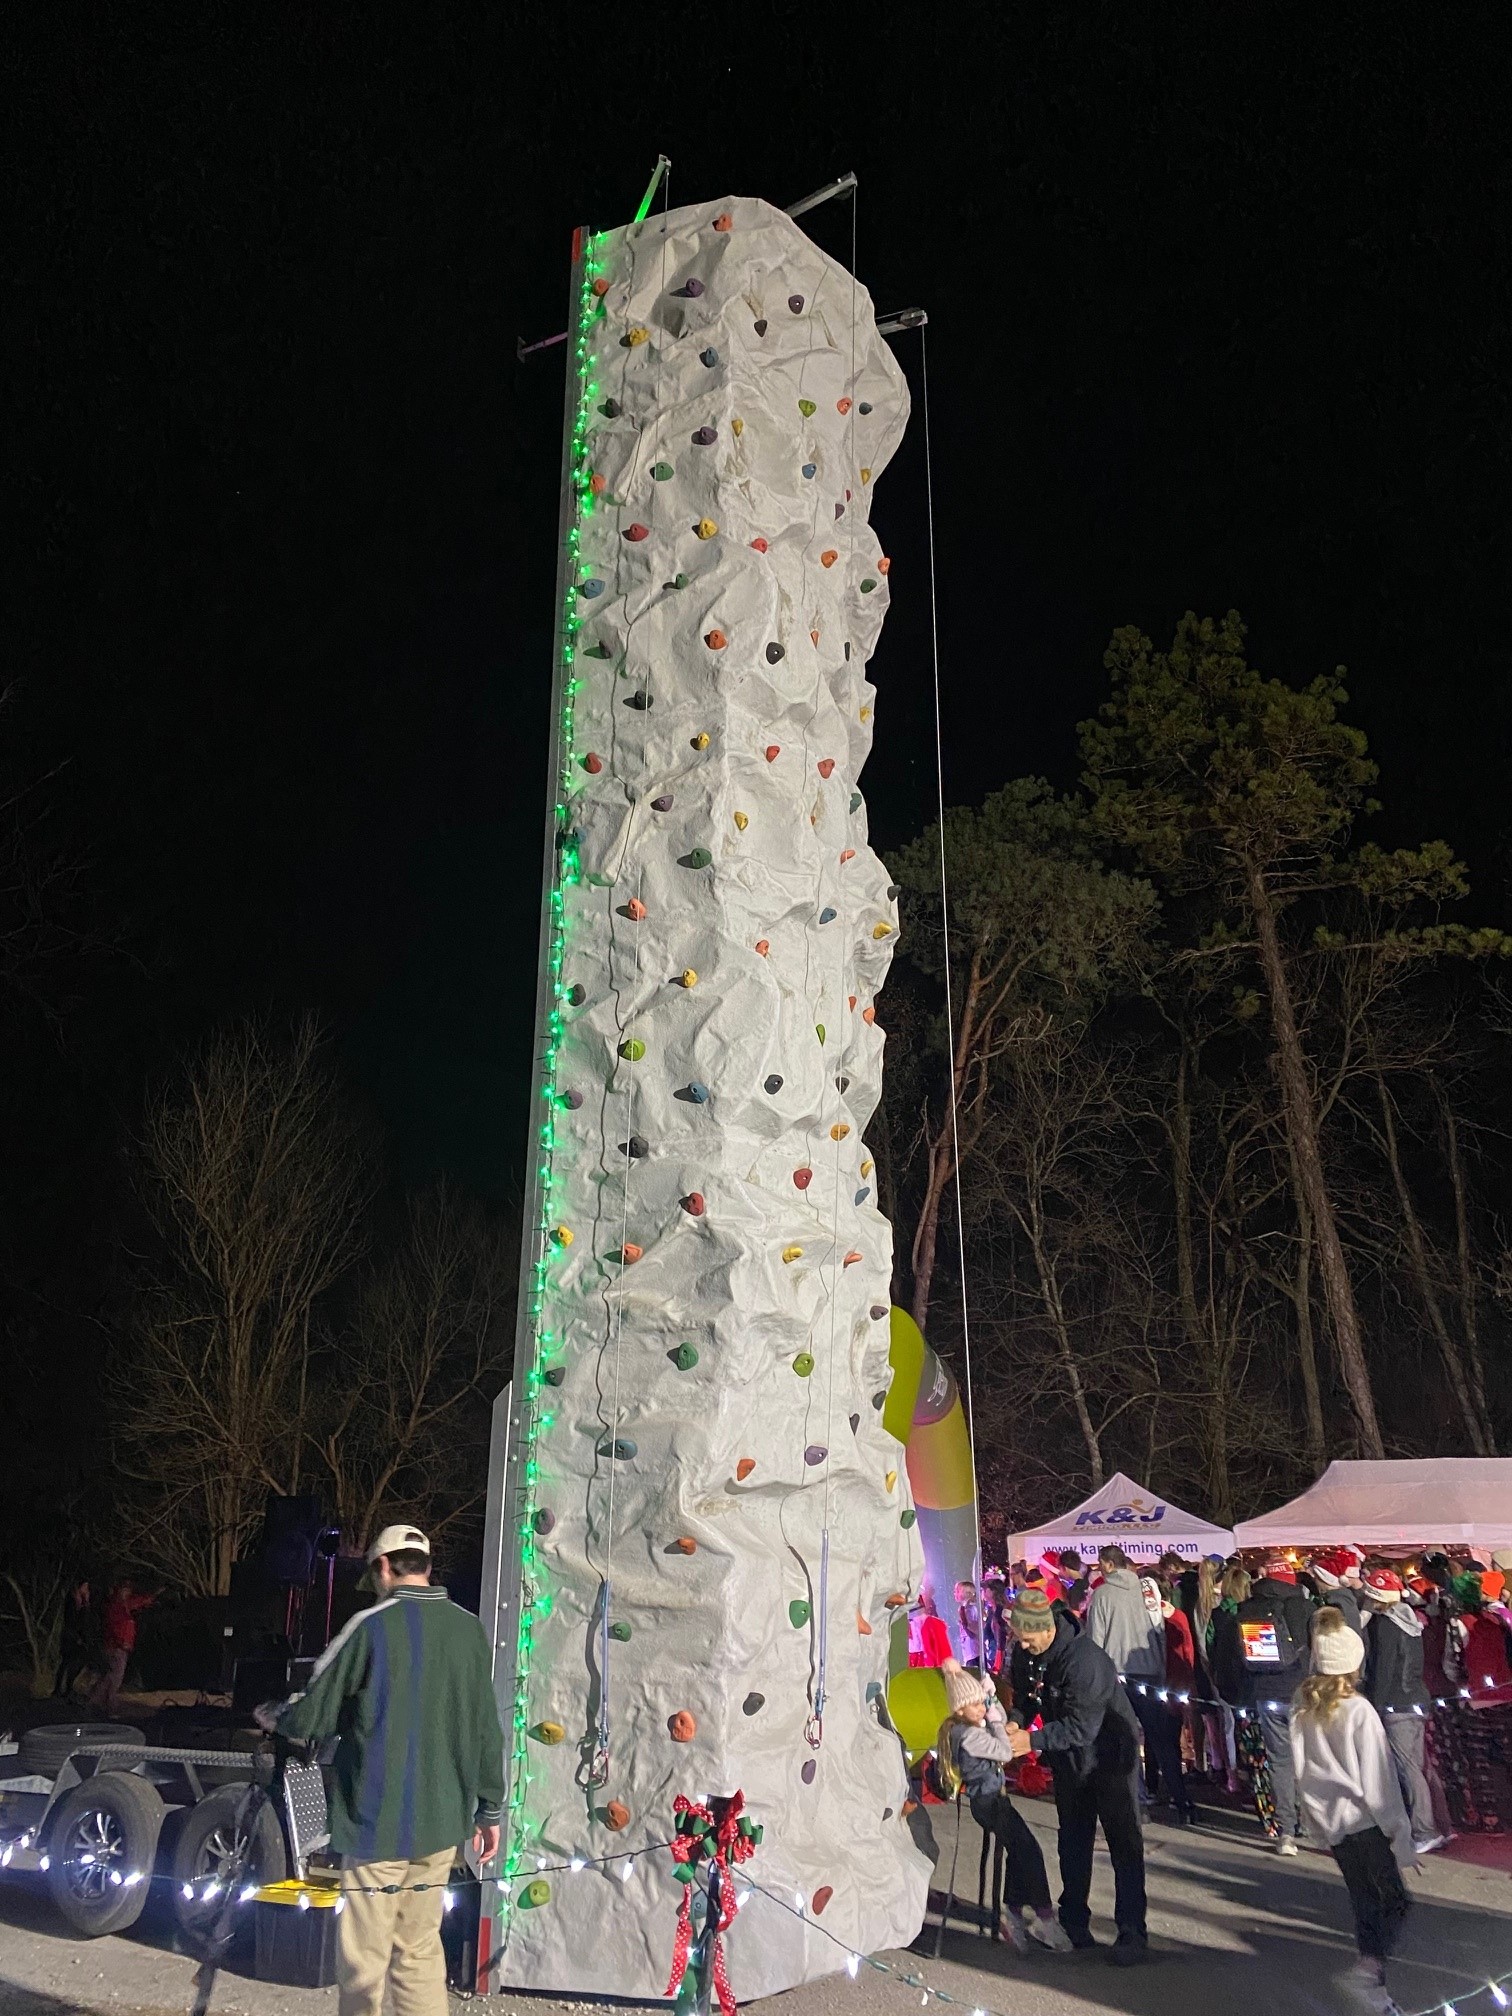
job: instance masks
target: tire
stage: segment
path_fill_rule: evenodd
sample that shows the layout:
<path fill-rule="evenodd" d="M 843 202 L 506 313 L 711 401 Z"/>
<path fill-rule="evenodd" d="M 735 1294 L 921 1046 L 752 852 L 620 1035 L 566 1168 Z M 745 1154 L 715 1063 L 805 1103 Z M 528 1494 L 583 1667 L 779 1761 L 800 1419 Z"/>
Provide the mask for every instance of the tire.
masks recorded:
<path fill-rule="evenodd" d="M 55 1906 L 74 1931 L 92 1937 L 124 1931 L 138 1919 L 146 1903 L 165 1809 L 155 1786 L 126 1772 L 108 1771 L 97 1774 L 64 1794 L 48 1820 L 46 1884 Z"/>
<path fill-rule="evenodd" d="M 248 1835 L 242 1803 L 258 1796 L 247 1787 L 225 1786 L 210 1793 L 184 1816 L 172 1854 L 172 1896 L 177 1927 L 187 1948 L 203 1954 L 223 1901 L 217 1897 L 206 1903 L 200 1890 L 206 1878 L 235 1876 L 239 1884 L 264 1885 L 282 1880 L 288 1874 L 288 1860 L 283 1836 L 272 1801 L 260 1798 Z M 245 1842 L 239 1875 L 234 1870 L 235 1852 Z M 182 1894 L 186 1883 L 195 1887 L 197 1893 L 191 1900 Z"/>
<path fill-rule="evenodd" d="M 81 1750 L 140 1748 L 145 1744 L 145 1735 L 140 1729 L 112 1723 L 43 1725 L 27 1731 L 20 1736 L 16 1761 L 18 1774 L 55 1776 L 72 1753 Z"/>

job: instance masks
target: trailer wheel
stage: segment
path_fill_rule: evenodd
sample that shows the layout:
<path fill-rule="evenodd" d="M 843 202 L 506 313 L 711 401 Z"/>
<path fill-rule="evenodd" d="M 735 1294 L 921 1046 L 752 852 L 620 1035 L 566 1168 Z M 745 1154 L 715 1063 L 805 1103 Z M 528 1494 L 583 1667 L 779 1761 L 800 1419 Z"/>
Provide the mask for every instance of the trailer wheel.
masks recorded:
<path fill-rule="evenodd" d="M 227 1785 L 207 1795 L 185 1815 L 174 1846 L 172 1861 L 174 1911 L 184 1944 L 197 1953 L 203 1953 L 224 1901 L 217 1890 L 206 1896 L 206 1885 L 234 1879 L 242 1886 L 262 1886 L 282 1880 L 289 1871 L 283 1836 L 272 1803 L 259 1799 L 248 1828 L 246 1810 L 250 1802 L 248 1788 Z M 189 1885 L 194 1894 L 186 1898 L 184 1888 Z"/>
<path fill-rule="evenodd" d="M 64 1794 L 50 1818 L 47 1836 L 47 1886 L 58 1911 L 75 1931 L 92 1937 L 121 1932 L 136 1922 L 146 1904 L 165 1807 L 155 1786 L 126 1772 L 107 1771 L 95 1775 Z"/>

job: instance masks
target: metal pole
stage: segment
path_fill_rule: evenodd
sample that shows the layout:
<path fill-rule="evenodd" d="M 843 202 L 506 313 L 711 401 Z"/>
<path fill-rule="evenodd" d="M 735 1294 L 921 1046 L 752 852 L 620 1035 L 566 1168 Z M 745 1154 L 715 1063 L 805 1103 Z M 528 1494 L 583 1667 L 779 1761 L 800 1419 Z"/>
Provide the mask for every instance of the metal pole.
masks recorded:
<path fill-rule="evenodd" d="M 786 214 L 795 218 L 833 199 L 848 195 L 857 188 L 857 177 L 853 171 L 847 173 L 795 203 L 786 207 Z"/>

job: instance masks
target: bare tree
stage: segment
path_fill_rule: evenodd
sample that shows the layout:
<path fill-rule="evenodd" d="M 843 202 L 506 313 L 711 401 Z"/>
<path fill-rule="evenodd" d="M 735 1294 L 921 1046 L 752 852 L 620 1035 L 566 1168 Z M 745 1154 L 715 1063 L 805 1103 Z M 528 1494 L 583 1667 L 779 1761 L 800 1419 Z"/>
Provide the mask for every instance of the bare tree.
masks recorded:
<path fill-rule="evenodd" d="M 311 1439 L 330 1481 L 336 1514 L 348 1540 L 364 1547 L 387 1513 L 421 1520 L 433 1535 L 478 1509 L 483 1494 L 491 1401 L 503 1381 L 514 1298 L 515 1240 L 510 1229 L 464 1201 L 444 1182 L 408 1203 L 405 1235 L 393 1252 L 360 1283 L 349 1322 L 336 1343 L 337 1375 L 321 1380 L 330 1401 Z"/>
<path fill-rule="evenodd" d="M 133 1348 L 118 1362 L 114 1382 L 121 1470 L 142 1487 L 138 1554 L 195 1593 L 223 1594 L 268 1490 L 285 1493 L 297 1479 L 309 1365 L 311 1313 L 359 1255 L 371 1182 L 367 1159 L 322 1052 L 320 1028 L 306 1018 L 285 1039 L 250 1021 L 213 1037 L 179 1077 L 150 1096 L 136 1150 L 137 1191 L 156 1238 L 139 1262 Z"/>

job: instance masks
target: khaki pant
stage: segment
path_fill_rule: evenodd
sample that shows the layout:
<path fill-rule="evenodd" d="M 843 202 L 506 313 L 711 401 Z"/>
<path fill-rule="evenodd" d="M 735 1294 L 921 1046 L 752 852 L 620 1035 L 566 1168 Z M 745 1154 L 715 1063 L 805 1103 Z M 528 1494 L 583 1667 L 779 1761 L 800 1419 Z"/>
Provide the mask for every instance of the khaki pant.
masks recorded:
<path fill-rule="evenodd" d="M 444 1906 L 443 1890 L 455 1858 L 451 1849 L 419 1860 L 360 1862 L 344 1857 L 345 1903 L 338 1924 L 339 2016 L 381 2016 L 386 1985 L 390 1988 L 392 2016 L 446 2016 L 448 2001 L 440 1929 Z M 435 1886 L 422 1890 L 406 1889 L 396 1894 L 366 1894 L 391 1884 Z"/>

